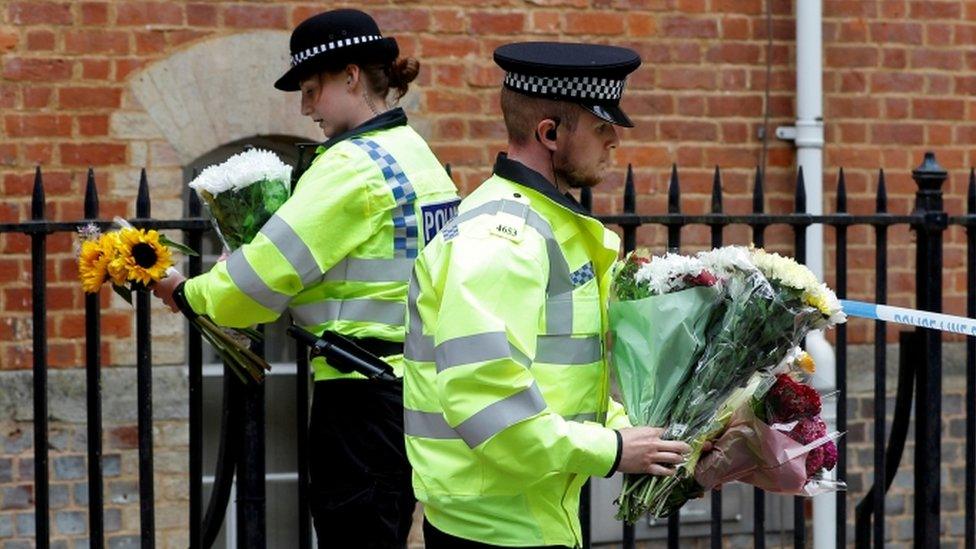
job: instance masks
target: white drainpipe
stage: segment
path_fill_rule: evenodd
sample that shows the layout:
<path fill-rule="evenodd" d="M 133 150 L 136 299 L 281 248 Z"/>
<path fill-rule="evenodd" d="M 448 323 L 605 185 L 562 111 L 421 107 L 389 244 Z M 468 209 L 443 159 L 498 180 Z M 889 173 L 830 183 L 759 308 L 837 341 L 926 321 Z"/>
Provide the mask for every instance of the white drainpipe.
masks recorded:
<path fill-rule="evenodd" d="M 823 213 L 823 149 L 824 143 L 822 69 L 822 0 L 804 0 L 793 3 L 796 7 L 796 121 L 794 127 L 781 127 L 776 130 L 777 137 L 795 141 L 798 165 L 803 170 L 807 199 L 808 212 L 815 215 Z M 815 497 L 813 503 L 814 549 L 834 549 L 836 533 L 836 504 L 834 494 Z M 818 366 L 813 383 L 822 391 L 832 391 L 836 386 L 835 356 L 833 350 L 820 332 L 807 337 L 807 348 Z M 822 280 L 824 275 L 823 225 L 818 224 L 808 227 L 806 238 L 807 251 L 806 264 Z M 829 424 L 836 425 L 836 404 L 824 409 L 825 418 Z"/>

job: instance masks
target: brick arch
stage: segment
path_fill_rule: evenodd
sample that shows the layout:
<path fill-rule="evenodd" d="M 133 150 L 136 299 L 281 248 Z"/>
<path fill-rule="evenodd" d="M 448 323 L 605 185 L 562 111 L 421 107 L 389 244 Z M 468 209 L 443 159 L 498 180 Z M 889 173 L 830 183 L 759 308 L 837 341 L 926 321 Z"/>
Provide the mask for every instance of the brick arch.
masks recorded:
<path fill-rule="evenodd" d="M 273 83 L 288 65 L 288 33 L 279 31 L 259 31 L 225 36 L 205 41 L 155 62 L 131 78 L 128 89 L 184 165 L 226 143 L 257 135 L 290 135 L 316 140 L 322 139 L 320 130 L 311 122 L 298 114 L 298 95 L 293 93 L 284 93 L 273 88 Z"/>

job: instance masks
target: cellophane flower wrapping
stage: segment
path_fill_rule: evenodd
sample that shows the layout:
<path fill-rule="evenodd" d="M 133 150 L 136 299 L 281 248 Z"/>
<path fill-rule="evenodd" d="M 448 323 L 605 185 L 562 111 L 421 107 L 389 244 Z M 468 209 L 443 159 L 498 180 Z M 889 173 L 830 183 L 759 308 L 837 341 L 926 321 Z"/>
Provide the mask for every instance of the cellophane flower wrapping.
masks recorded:
<path fill-rule="evenodd" d="M 725 247 L 695 255 L 691 272 L 699 269 L 714 279 L 707 292 L 700 287 L 685 288 L 661 280 L 688 280 L 692 275 L 670 273 L 690 259 L 676 260 L 673 254 L 651 260 L 636 271 L 626 266 L 634 260 L 629 257 L 615 277 L 615 301 L 610 302 L 610 329 L 613 341 L 611 359 L 624 402 L 633 424 L 667 427 L 663 438 L 687 442 L 693 450 L 675 476 L 661 477 L 643 474 L 625 474 L 617 517 L 632 523 L 648 512 L 657 517 L 667 516 L 701 491 L 685 480 L 691 478 L 705 442 L 719 435 L 732 414 L 730 409 L 721 417 L 722 406 L 733 394 L 747 386 L 758 372 L 771 372 L 810 331 L 831 325 L 831 314 L 810 304 L 809 280 L 800 290 L 767 276 L 753 260 L 758 252 L 740 247 Z M 650 267 L 660 260 L 657 270 Z M 825 303 L 829 298 L 818 294 Z"/>
<path fill-rule="evenodd" d="M 275 212 L 290 196 L 291 167 L 284 163 L 272 152 L 259 149 L 251 149 L 235 155 L 223 163 L 205 168 L 190 184 L 206 205 L 218 234 L 225 248 L 232 251 L 251 241 Z"/>
<path fill-rule="evenodd" d="M 739 481 L 754 485 L 770 492 L 788 495 L 809 496 L 845 489 L 846 485 L 842 480 L 830 478 L 827 473 L 835 468 L 838 457 L 835 441 L 842 434 L 828 431 L 822 416 L 822 397 L 813 387 L 796 378 L 803 375 L 795 368 L 756 385 L 752 396 L 746 401 L 731 403 L 736 409 L 724 431 L 713 443 L 713 449 L 698 462 L 692 481 L 702 490 L 708 490 L 725 483 Z"/>

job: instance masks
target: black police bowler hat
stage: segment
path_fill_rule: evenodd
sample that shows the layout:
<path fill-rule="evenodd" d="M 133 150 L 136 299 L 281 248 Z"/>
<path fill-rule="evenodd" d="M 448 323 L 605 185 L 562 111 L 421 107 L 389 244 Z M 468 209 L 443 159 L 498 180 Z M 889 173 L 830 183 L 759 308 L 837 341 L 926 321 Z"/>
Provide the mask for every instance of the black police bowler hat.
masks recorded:
<path fill-rule="evenodd" d="M 382 63 L 395 60 L 400 53 L 395 38 L 383 38 L 375 21 L 367 13 L 352 9 L 339 9 L 318 14 L 300 23 L 292 33 L 290 41 L 291 68 L 273 84 L 277 89 L 285 91 L 299 91 L 301 80 L 324 69 L 341 67 L 347 63 Z"/>
<path fill-rule="evenodd" d="M 639 55 L 631 49 L 613 46 L 573 43 L 535 42 L 523 42 L 504 45 L 494 51 L 494 60 L 505 72 L 504 87 L 522 94 L 576 103 L 607 122 L 626 127 L 634 127 L 632 122 L 619 106 L 627 76 L 642 64 Z"/>

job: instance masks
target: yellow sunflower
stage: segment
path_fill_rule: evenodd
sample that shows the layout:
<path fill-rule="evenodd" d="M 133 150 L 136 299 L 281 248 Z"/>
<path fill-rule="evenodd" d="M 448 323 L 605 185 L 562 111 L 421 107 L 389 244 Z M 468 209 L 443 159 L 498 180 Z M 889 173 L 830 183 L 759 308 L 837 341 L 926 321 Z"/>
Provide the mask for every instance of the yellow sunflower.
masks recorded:
<path fill-rule="evenodd" d="M 158 231 L 130 228 L 123 228 L 118 233 L 118 246 L 119 256 L 113 263 L 114 268 L 124 267 L 127 280 L 138 282 L 147 285 L 164 277 L 166 269 L 173 264 L 171 253 L 168 247 L 161 243 Z"/>
<path fill-rule="evenodd" d="M 103 244 L 103 238 L 87 240 L 82 242 L 78 258 L 79 277 L 84 291 L 88 293 L 97 293 L 108 277 L 108 266 L 114 255 L 114 246 L 110 244 L 106 248 Z"/>
<path fill-rule="evenodd" d="M 123 286 L 127 280 L 128 273 L 124 261 L 120 256 L 119 243 L 119 234 L 117 230 L 113 232 L 106 233 L 101 236 L 101 242 L 104 247 L 111 250 L 111 260 L 107 266 L 107 271 L 109 279 L 114 286 Z"/>

